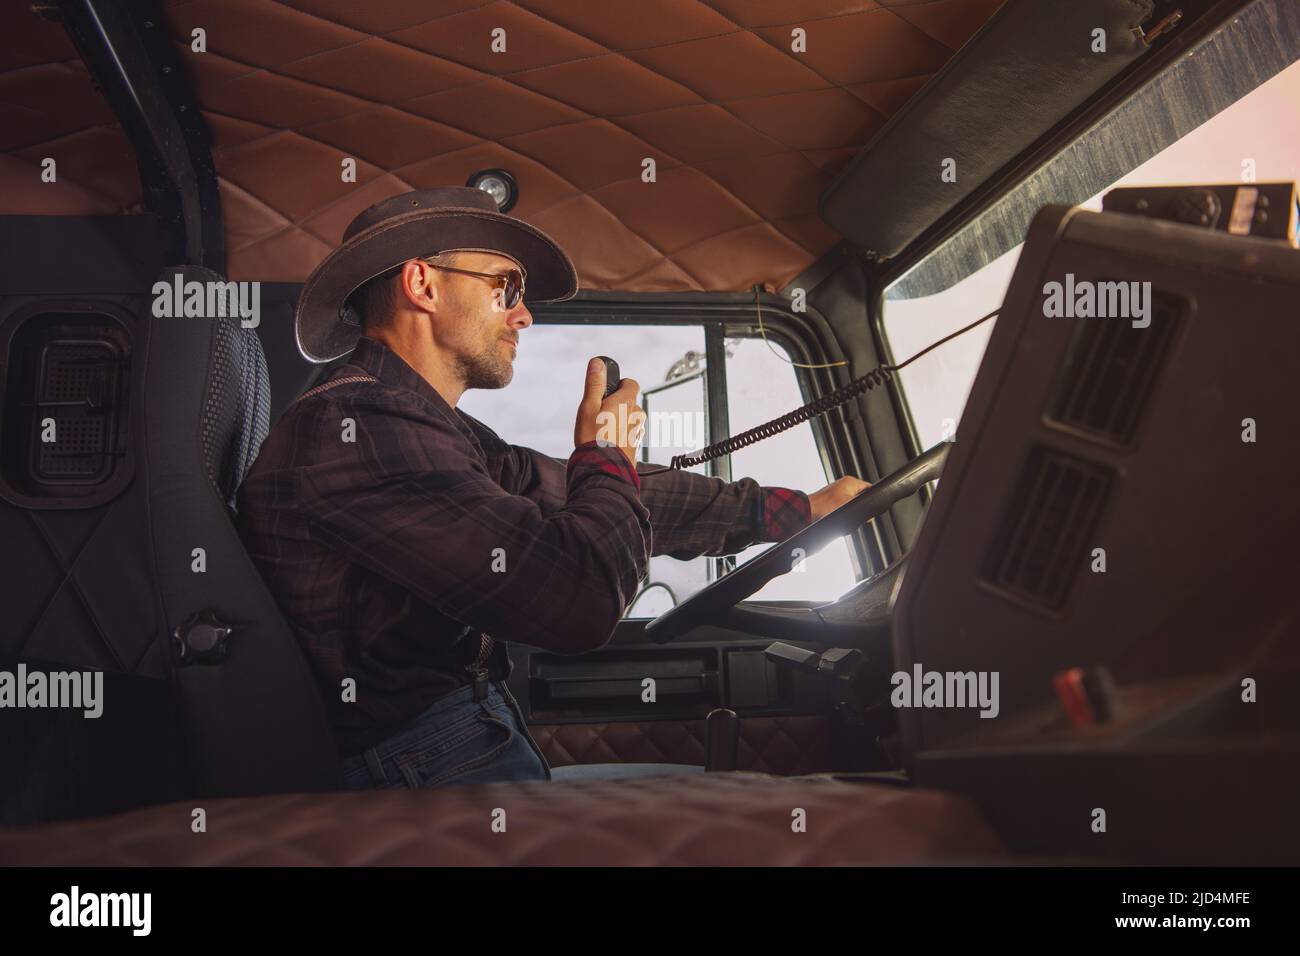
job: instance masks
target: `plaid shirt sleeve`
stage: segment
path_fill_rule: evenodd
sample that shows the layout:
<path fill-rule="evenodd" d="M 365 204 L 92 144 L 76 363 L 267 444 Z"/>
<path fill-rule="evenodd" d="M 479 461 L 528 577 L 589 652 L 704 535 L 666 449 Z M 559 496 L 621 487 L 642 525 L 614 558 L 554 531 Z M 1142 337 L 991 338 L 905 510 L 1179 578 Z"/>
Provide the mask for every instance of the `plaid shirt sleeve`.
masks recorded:
<path fill-rule="evenodd" d="M 332 398 L 330 418 L 351 417 L 356 421 L 356 442 L 339 442 L 337 429 L 314 427 L 302 430 L 317 444 L 306 467 L 295 469 L 294 490 L 313 537 L 346 558 L 396 583 L 441 613 L 503 639 L 572 654 L 604 645 L 647 570 L 651 532 L 649 513 L 639 494 L 640 480 L 618 449 L 591 444 L 576 450 L 567 463 L 556 462 L 540 501 L 499 484 L 468 435 L 427 403 L 361 389 Z"/>
<path fill-rule="evenodd" d="M 798 490 L 762 486 L 753 478 L 742 478 L 731 482 L 686 471 L 673 470 L 643 477 L 642 500 L 650 511 L 653 535 L 652 552 L 686 560 L 701 555 L 722 555 L 733 554 L 755 543 L 782 541 L 810 522 L 810 505 L 806 495 Z M 642 470 L 653 471 L 663 466 L 650 464 L 637 466 Z"/>
<path fill-rule="evenodd" d="M 782 541 L 809 523 L 812 512 L 807 494 L 797 490 L 762 486 L 750 477 L 731 482 L 686 471 L 676 470 L 641 476 L 641 501 L 648 510 L 651 529 L 650 554 L 688 559 L 704 555 L 723 555 L 735 553 L 754 543 Z M 534 450 L 506 444 L 482 424 L 473 421 L 492 457 L 500 460 L 501 484 L 537 501 L 544 511 L 559 507 L 563 499 L 564 463 Z M 657 471 L 662 465 L 637 465 L 638 471 Z"/>

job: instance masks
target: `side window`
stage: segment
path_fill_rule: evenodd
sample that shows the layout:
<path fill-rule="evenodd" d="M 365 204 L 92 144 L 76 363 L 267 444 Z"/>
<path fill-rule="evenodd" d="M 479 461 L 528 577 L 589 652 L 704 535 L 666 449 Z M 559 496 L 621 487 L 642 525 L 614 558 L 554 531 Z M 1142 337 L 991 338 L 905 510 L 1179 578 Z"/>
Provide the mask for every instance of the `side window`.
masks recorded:
<path fill-rule="evenodd" d="M 886 299 L 884 315 L 884 328 L 895 363 L 904 361 L 927 346 L 999 307 L 1011 280 L 1022 249 L 1022 243 L 944 291 L 914 299 Z M 996 318 L 944 344 L 897 374 L 908 405 L 920 449 L 928 449 L 954 435 Z"/>
<path fill-rule="evenodd" d="M 707 432 L 705 333 L 702 326 L 671 326 L 535 324 L 522 336 L 512 384 L 501 390 L 470 390 L 462 398 L 459 408 L 488 424 L 505 440 L 565 460 L 572 450 L 574 417 L 590 355 L 603 354 L 617 359 L 622 375 L 638 380 L 648 418 L 642 449 L 642 461 L 666 466 L 674 455 L 696 450 L 716 439 Z M 733 434 L 781 415 L 804 403 L 795 370 L 781 346 L 755 339 L 726 340 L 729 431 Z M 751 477 L 760 483 L 816 491 L 828 482 L 810 424 L 804 424 L 732 455 L 732 478 Z M 750 559 L 770 545 L 760 543 L 734 558 L 701 558 L 683 561 L 660 555 L 651 559 L 648 576 L 627 617 L 654 617 L 693 594 L 738 562 Z M 847 541 L 838 541 L 804 563 L 802 568 L 773 582 L 756 595 L 756 599 L 831 600 L 854 582 Z M 703 465 L 690 470 L 707 474 Z"/>

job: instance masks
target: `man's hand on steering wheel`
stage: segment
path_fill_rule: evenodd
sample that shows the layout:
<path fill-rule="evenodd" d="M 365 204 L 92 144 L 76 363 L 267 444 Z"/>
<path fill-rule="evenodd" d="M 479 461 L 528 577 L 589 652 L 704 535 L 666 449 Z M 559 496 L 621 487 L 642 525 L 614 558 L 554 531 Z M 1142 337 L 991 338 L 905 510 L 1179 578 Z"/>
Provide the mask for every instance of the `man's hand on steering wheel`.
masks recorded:
<path fill-rule="evenodd" d="M 832 512 L 868 488 L 870 484 L 852 476 L 846 476 L 838 479 L 817 492 L 808 495 L 811 511 L 811 520 L 815 521 L 821 517 Z"/>
<path fill-rule="evenodd" d="M 869 487 L 857 478 L 845 477 L 810 496 L 813 521 L 784 541 L 775 544 L 725 576 L 716 579 L 645 626 L 644 637 L 657 643 L 666 643 L 702 624 L 726 625 L 728 618 L 735 624 L 735 614 L 742 611 L 751 627 L 756 617 L 775 618 L 785 628 L 793 619 L 808 623 L 810 617 L 822 623 L 816 608 L 770 609 L 744 602 L 771 579 L 791 571 L 803 557 L 814 554 L 831 541 L 853 532 L 866 521 L 878 517 L 899 501 L 912 495 L 929 482 L 938 479 L 952 444 L 941 442 Z"/>

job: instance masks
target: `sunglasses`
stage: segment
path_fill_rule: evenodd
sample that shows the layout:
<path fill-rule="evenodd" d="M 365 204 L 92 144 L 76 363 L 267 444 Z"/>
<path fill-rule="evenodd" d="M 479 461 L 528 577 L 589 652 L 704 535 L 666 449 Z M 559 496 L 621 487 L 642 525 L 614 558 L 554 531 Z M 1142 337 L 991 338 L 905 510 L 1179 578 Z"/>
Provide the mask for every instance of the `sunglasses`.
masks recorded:
<path fill-rule="evenodd" d="M 432 262 L 436 256 L 422 259 L 434 269 L 482 278 L 490 280 L 496 288 L 502 290 L 502 303 L 505 309 L 514 309 L 524 297 L 526 277 L 521 269 L 513 268 L 504 273 L 485 273 L 461 269 Z"/>

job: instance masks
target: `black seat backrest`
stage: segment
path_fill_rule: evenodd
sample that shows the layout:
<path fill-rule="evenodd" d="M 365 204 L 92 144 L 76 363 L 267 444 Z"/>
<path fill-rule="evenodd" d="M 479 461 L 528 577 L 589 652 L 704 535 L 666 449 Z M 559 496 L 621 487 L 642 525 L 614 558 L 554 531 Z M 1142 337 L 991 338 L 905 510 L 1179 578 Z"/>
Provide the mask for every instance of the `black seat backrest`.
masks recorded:
<path fill-rule="evenodd" d="M 0 364 L 5 376 L 0 416 L 0 669 L 91 670 L 104 672 L 103 715 L 95 720 L 69 710 L 0 709 L 0 757 L 9 772 L 0 775 L 0 822 L 22 822 L 99 813 L 167 799 L 335 788 L 340 784 L 338 759 L 318 692 L 297 643 L 236 535 L 229 516 L 236 489 L 268 428 L 269 388 L 258 336 L 233 316 L 156 317 L 153 282 L 175 280 L 173 270 L 159 277 L 157 230 L 150 216 L 106 218 L 0 217 L 0 243 L 14 255 L 0 266 Z M 229 627 L 224 654 L 194 654 L 199 638 Z M 180 281 L 218 282 L 209 271 L 186 266 Z"/>

